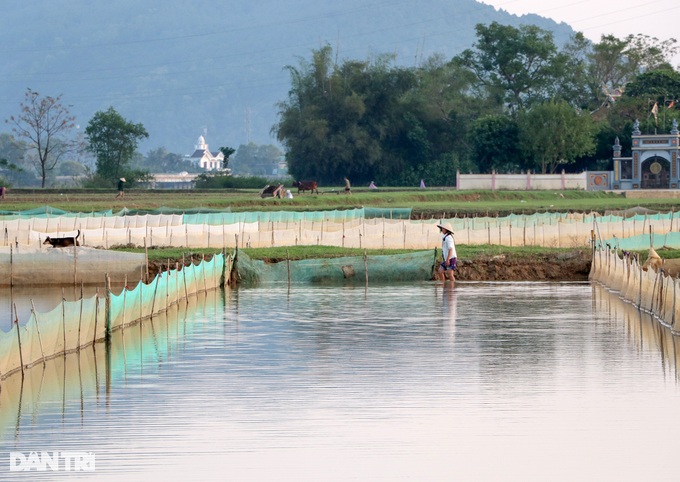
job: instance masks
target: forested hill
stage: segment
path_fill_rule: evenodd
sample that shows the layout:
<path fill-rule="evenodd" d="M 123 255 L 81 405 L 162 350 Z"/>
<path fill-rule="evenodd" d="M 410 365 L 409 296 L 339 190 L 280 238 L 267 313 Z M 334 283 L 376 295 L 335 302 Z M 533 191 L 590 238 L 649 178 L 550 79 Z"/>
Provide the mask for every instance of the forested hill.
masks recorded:
<path fill-rule="evenodd" d="M 109 3 L 78 0 L 53 0 L 35 2 L 16 2 L 4 8 L 0 21 L 0 63 L 4 75 L 0 79 L 0 121 L 16 113 L 26 88 L 51 96 L 63 95 L 63 103 L 69 106 L 82 131 L 95 112 L 112 106 L 128 120 L 143 124 L 151 135 L 140 147 L 143 152 L 161 145 L 176 153 L 190 153 L 199 135 L 204 134 L 212 150 L 222 145 L 237 146 L 251 141 L 262 145 L 275 142 L 269 131 L 276 120 L 276 103 L 286 99 L 290 80 L 284 66 L 299 64 L 301 58 L 310 59 L 312 50 L 331 44 L 339 60 L 364 59 L 376 54 L 395 53 L 399 65 L 412 66 L 436 53 L 448 59 L 474 43 L 477 23 L 534 24 L 555 33 L 556 43 L 561 44 L 573 33 L 570 27 L 535 16 L 516 17 L 471 0 L 346 0 L 339 2 L 308 0 L 246 2 L 231 0 L 117 0 Z M 10 131 L 3 122 L 0 132 Z"/>

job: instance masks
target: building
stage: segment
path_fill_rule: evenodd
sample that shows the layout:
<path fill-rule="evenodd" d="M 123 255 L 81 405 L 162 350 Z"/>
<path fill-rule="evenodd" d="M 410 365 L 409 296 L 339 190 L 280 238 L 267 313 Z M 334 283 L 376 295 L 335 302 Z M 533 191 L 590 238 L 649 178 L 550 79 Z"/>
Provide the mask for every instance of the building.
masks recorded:
<path fill-rule="evenodd" d="M 671 133 L 647 135 L 641 133 L 638 120 L 635 122 L 632 137 L 632 157 L 621 157 L 621 146 L 617 137 L 613 148 L 613 170 L 611 174 L 611 189 L 620 189 L 624 190 L 637 189 L 680 189 L 680 169 L 678 165 L 680 155 L 680 133 L 677 120 L 673 118 Z"/>
<path fill-rule="evenodd" d="M 187 158 L 192 162 L 199 165 L 199 167 L 207 171 L 224 171 L 223 164 L 224 156 L 222 152 L 211 152 L 203 136 L 199 136 L 197 143 L 195 146 L 195 151 Z"/>
<path fill-rule="evenodd" d="M 623 157 L 620 141 L 616 138 L 613 148 L 613 169 L 609 171 L 587 171 L 577 174 L 537 174 L 529 172 L 521 174 L 456 174 L 456 187 L 460 190 L 482 189 L 529 190 L 583 189 L 588 191 L 609 190 L 677 190 L 680 198 L 680 133 L 677 120 L 673 118 L 671 131 L 667 134 L 642 134 L 638 120 L 634 123 L 632 135 L 631 157 Z"/>

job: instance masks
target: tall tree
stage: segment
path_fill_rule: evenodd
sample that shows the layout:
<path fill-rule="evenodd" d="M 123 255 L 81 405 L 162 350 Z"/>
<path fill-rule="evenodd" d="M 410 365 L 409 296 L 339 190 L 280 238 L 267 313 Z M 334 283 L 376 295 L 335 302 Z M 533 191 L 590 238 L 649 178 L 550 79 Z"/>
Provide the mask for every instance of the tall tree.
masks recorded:
<path fill-rule="evenodd" d="M 127 169 L 137 147 L 139 140 L 148 138 L 148 134 L 142 123 L 134 124 L 124 119 L 112 106 L 106 112 L 98 111 L 89 122 L 85 130 L 86 136 L 89 143 L 89 150 L 96 155 L 96 165 L 97 175 L 101 181 L 107 184 L 114 184 L 121 176 L 132 176 Z"/>
<path fill-rule="evenodd" d="M 224 158 L 222 163 L 222 167 L 223 169 L 227 169 L 228 168 L 229 160 L 230 156 L 236 152 L 237 151 L 233 148 L 223 146 L 219 148 L 219 151 L 223 154 Z"/>
<path fill-rule="evenodd" d="M 610 117 L 616 116 L 626 119 L 628 123 L 639 119 L 643 132 L 653 133 L 659 129 L 663 131 L 669 131 L 673 119 L 679 119 L 678 110 L 680 106 L 680 73 L 670 69 L 663 69 L 645 72 L 639 75 L 627 84 L 626 90 L 623 96 L 611 113 Z M 613 124 L 617 119 L 612 119 Z"/>
<path fill-rule="evenodd" d="M 69 137 L 72 130 L 75 126 L 75 117 L 71 115 L 69 109 L 61 103 L 61 95 L 56 97 L 47 96 L 43 97 L 37 92 L 28 88 L 24 95 L 24 100 L 20 105 L 21 113 L 17 116 L 12 116 L 5 121 L 12 126 L 12 131 L 27 142 L 29 150 L 33 155 L 34 165 L 41 179 L 41 187 L 45 187 L 47 175 L 52 171 L 63 156 L 75 148 L 74 141 Z"/>
<path fill-rule="evenodd" d="M 495 97 L 513 114 L 522 110 L 533 102 L 552 97 L 557 86 L 559 77 L 563 72 L 566 57 L 558 52 L 551 33 L 534 25 L 523 25 L 518 28 L 493 22 L 489 25 L 478 24 L 476 28 L 477 40 L 472 49 L 467 49 L 454 59 L 472 71 L 486 91 L 488 96 Z"/>
<path fill-rule="evenodd" d="M 524 168 L 521 152 L 519 146 L 519 132 L 517 122 L 509 117 L 502 115 L 483 116 L 473 123 L 470 134 L 470 142 L 472 146 L 472 158 L 481 172 L 489 172 L 494 169 L 500 172 L 514 172 Z"/>
<path fill-rule="evenodd" d="M 565 101 L 550 101 L 535 106 L 530 110 L 523 113 L 519 116 L 520 138 L 520 144 L 526 155 L 534 160 L 544 174 L 548 172 L 554 173 L 559 165 L 572 163 L 579 157 L 592 153 L 595 148 L 594 136 L 595 128 L 589 114 L 578 112 Z"/>

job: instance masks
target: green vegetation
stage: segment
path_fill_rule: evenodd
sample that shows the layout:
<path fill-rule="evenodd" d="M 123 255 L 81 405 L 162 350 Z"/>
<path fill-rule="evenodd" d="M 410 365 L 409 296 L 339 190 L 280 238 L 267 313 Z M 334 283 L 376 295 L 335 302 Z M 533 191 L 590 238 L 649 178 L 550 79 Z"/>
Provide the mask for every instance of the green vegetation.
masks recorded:
<path fill-rule="evenodd" d="M 663 41 L 639 35 L 620 40 L 609 35 L 593 46 L 580 33 L 561 49 L 556 46 L 551 33 L 533 25 L 511 26 L 494 23 L 476 26 L 477 43 L 451 60 L 434 56 L 415 68 L 397 67 L 393 55 L 375 56 L 372 61 L 348 60 L 339 65 L 330 45 L 311 52 L 311 58 L 288 68 L 291 82 L 288 98 L 279 104 L 279 121 L 274 130 L 285 149 L 290 174 L 300 179 L 313 179 L 330 185 L 347 176 L 357 185 L 374 181 L 381 186 L 416 185 L 423 178 L 428 186 L 453 186 L 456 172 L 522 171 L 555 172 L 562 169 L 572 171 L 611 169 L 612 146 L 617 135 L 626 149 L 630 146 L 633 121 L 640 120 L 643 133 L 667 132 L 678 114 L 675 100 L 680 99 L 680 74 L 668 63 L 677 50 L 674 39 Z M 660 115 L 648 115 L 655 104 Z"/>
<path fill-rule="evenodd" d="M 93 212 L 111 210 L 115 213 L 125 208 L 132 210 L 151 210 L 163 207 L 179 209 L 194 209 L 199 208 L 238 211 L 274 211 L 279 210 L 302 211 L 338 210 L 365 207 L 396 208 L 411 208 L 413 218 L 497 215 L 506 215 L 511 213 L 558 212 L 573 211 L 584 212 L 626 209 L 641 205 L 651 209 L 670 211 L 679 209 L 680 199 L 666 198 L 642 198 L 632 199 L 616 193 L 576 191 L 458 191 L 451 189 L 434 189 L 400 188 L 371 190 L 353 186 L 351 197 L 343 194 L 341 185 L 329 187 L 320 187 L 320 195 L 298 195 L 294 188 L 295 199 L 260 198 L 259 190 L 225 190 L 169 191 L 129 190 L 124 200 L 115 200 L 115 190 L 32 190 L 12 189 L 0 207 L 6 211 L 19 211 L 49 206 L 74 212 Z"/>
<path fill-rule="evenodd" d="M 290 247 L 258 248 L 245 248 L 241 250 L 251 258 L 270 261 L 294 260 L 361 256 L 365 253 L 369 256 L 402 254 L 411 252 L 414 250 L 400 249 L 370 249 L 346 248 L 327 246 L 292 246 Z M 570 248 L 514 247 L 510 247 L 494 245 L 479 245 L 475 246 L 457 245 L 457 251 L 460 258 L 465 259 L 480 257 L 490 257 L 502 255 L 512 255 L 516 258 L 531 258 L 541 255 L 555 255 L 574 251 Z M 149 262 L 165 262 L 169 260 L 194 259 L 204 256 L 209 257 L 221 250 L 202 248 L 191 249 L 177 248 L 161 248 L 148 249 Z M 118 251 L 138 253 L 144 253 L 145 249 L 119 246 L 111 248 Z M 680 249 L 675 256 L 668 255 L 667 251 L 664 251 L 664 258 L 680 257 Z M 646 251 L 641 259 L 646 259 Z M 228 254 L 234 251 L 228 249 Z"/>
<path fill-rule="evenodd" d="M 127 177 L 130 184 L 143 177 L 146 173 L 133 171 L 129 166 L 133 157 L 139 141 L 150 136 L 141 123 L 135 124 L 123 118 L 112 106 L 104 112 L 100 111 L 95 113 L 85 130 L 86 137 L 89 143 L 88 148 L 96 157 L 96 175 L 89 181 L 94 186 L 114 186 L 120 177 Z"/>

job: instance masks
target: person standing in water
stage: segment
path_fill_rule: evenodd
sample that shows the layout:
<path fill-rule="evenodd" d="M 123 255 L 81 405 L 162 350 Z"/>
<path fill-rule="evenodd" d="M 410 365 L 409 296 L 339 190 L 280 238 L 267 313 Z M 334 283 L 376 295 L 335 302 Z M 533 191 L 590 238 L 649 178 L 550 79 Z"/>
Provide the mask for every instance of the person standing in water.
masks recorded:
<path fill-rule="evenodd" d="M 442 255 L 443 261 L 438 268 L 437 271 L 439 279 L 444 281 L 448 279 L 453 282 L 455 281 L 454 270 L 456 269 L 457 259 L 456 249 L 451 226 L 448 224 L 439 224 L 437 225 L 442 235 Z"/>

